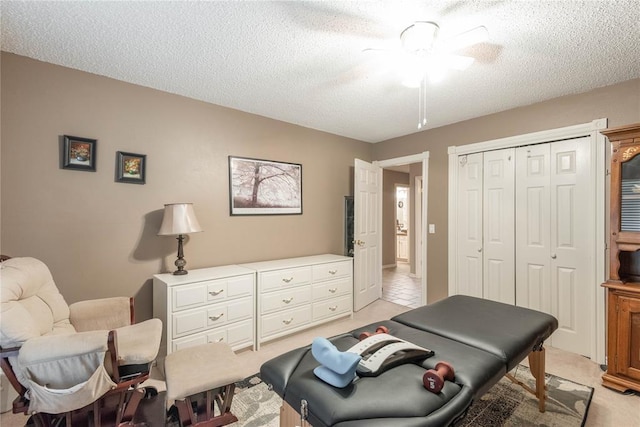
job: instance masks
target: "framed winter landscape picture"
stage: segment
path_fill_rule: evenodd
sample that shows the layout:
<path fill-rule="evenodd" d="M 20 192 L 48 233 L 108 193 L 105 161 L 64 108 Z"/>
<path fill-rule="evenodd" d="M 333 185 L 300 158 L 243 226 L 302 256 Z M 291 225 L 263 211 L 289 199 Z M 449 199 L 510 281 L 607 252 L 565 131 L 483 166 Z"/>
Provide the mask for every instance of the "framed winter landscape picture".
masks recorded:
<path fill-rule="evenodd" d="M 302 181 L 301 164 L 274 161 L 239 157 L 229 156 L 230 211 L 230 215 L 263 215 L 302 214 Z"/>

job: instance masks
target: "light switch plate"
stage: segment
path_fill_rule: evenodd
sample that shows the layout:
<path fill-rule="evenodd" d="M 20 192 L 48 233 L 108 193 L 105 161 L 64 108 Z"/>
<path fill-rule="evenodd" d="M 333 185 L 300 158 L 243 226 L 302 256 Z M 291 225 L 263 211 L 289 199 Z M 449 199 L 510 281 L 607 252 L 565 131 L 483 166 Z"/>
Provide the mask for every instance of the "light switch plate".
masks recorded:
<path fill-rule="evenodd" d="M 435 234 L 435 224 L 429 224 L 429 233 L 431 234 Z"/>

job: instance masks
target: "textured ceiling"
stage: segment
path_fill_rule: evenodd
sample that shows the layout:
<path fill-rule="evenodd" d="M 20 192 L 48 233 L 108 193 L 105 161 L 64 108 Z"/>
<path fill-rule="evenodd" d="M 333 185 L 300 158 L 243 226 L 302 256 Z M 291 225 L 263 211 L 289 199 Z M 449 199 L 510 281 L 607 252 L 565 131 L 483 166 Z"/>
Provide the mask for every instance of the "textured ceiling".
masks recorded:
<path fill-rule="evenodd" d="M 166 2 L 136 1 L 20 2 L 4 0 L 0 3 L 2 50 L 45 61 L 368 142 L 378 142 L 418 131 L 418 90 L 403 87 L 394 68 L 394 55 L 364 49 L 397 47 L 401 30 L 418 20 L 437 21 L 443 38 L 483 24 L 488 29 L 490 40 L 465 51 L 477 60 L 467 71 L 451 71 L 442 83 L 427 85 L 427 129 L 640 77 L 640 0 L 596 1 L 398 1 L 264 1 Z"/>

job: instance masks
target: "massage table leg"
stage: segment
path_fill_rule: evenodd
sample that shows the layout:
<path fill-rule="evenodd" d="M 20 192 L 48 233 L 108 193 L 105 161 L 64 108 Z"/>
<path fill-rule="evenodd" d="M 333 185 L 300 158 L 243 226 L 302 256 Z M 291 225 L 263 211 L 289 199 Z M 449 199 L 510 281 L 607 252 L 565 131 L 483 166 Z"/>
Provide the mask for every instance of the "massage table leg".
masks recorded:
<path fill-rule="evenodd" d="M 307 421 L 302 419 L 301 415 L 297 413 L 295 409 L 288 404 L 287 402 L 283 401 L 280 410 L 280 427 L 312 427 Z"/>
<path fill-rule="evenodd" d="M 528 358 L 530 366 L 530 370 L 536 381 L 536 389 L 535 394 L 539 401 L 539 412 L 545 412 L 546 395 L 545 374 L 545 359 L 546 353 L 545 348 L 541 346 L 539 350 L 535 350 L 530 353 Z"/>
<path fill-rule="evenodd" d="M 535 395 L 539 403 L 539 412 L 545 412 L 546 395 L 545 372 L 545 357 L 546 353 L 544 347 L 541 345 L 539 349 L 535 349 L 530 353 L 528 357 L 530 368 L 530 372 L 536 381 L 535 390 L 528 386 L 528 385 L 517 379 L 508 372 L 505 376 L 514 383 L 519 385 L 532 394 Z"/>

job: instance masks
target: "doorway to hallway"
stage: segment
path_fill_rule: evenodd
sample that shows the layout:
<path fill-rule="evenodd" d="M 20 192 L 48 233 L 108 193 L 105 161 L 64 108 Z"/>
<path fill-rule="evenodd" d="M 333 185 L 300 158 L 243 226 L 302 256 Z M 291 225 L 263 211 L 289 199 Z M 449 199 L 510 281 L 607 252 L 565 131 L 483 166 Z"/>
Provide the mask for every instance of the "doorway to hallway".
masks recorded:
<path fill-rule="evenodd" d="M 389 302 L 412 308 L 416 308 L 422 305 L 421 301 L 422 291 L 422 286 L 421 279 L 416 277 L 410 273 L 410 264 L 405 262 L 397 262 L 395 267 L 383 268 L 382 277 L 382 299 Z"/>

